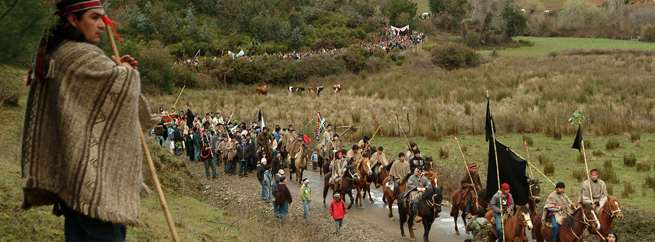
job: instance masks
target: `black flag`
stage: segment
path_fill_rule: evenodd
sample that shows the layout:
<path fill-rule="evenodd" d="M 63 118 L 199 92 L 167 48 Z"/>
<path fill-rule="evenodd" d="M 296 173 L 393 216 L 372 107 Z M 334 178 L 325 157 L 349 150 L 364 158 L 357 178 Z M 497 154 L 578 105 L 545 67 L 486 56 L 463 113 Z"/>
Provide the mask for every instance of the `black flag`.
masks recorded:
<path fill-rule="evenodd" d="M 526 161 L 512 150 L 497 140 L 495 141 L 498 160 L 498 169 L 500 180 L 500 184 L 507 183 L 510 185 L 510 191 L 517 205 L 524 205 L 528 202 L 529 196 L 529 184 L 525 174 L 527 163 Z M 487 199 L 491 199 L 494 194 L 498 192 L 498 185 L 496 169 L 496 158 L 494 150 L 494 142 L 489 142 L 489 157 L 487 183 Z"/>
<path fill-rule="evenodd" d="M 582 148 L 582 140 L 583 142 L 582 136 L 581 125 L 579 125 L 579 128 L 573 144 L 572 147 L 574 149 L 578 149 L 580 151 Z"/>
<path fill-rule="evenodd" d="M 191 129 L 193 128 L 193 122 L 195 117 L 190 109 L 188 107 L 187 111 L 187 115 L 186 113 L 187 119 L 187 123 L 186 123 L 190 130 Z"/>
<path fill-rule="evenodd" d="M 495 127 L 495 123 L 493 123 L 493 118 L 490 111 L 489 97 L 487 97 L 487 101 L 486 120 L 485 128 L 486 134 L 486 140 L 487 142 L 493 138 L 492 128 L 493 126 L 493 131 L 494 133 L 496 129 Z"/>

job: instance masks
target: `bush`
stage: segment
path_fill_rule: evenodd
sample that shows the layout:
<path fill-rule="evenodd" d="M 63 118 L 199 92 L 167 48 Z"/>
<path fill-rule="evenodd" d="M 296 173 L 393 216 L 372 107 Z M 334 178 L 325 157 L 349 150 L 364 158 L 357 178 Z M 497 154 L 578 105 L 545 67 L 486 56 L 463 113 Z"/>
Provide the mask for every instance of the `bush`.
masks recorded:
<path fill-rule="evenodd" d="M 555 166 L 553 162 L 549 162 L 544 165 L 544 174 L 548 176 L 553 176 L 555 172 Z"/>
<path fill-rule="evenodd" d="M 606 144 L 606 149 L 608 150 L 612 150 L 616 149 L 620 147 L 620 144 L 618 140 L 614 138 L 611 138 Z"/>
<path fill-rule="evenodd" d="M 449 158 L 450 150 L 450 146 L 448 145 L 445 146 L 440 148 L 439 151 L 439 155 L 440 159 L 445 159 Z"/>
<path fill-rule="evenodd" d="M 631 153 L 632 154 L 628 154 L 624 155 L 624 165 L 627 167 L 634 167 L 636 164 L 636 159 L 635 154 Z"/>
<path fill-rule="evenodd" d="M 648 175 L 645 180 L 645 181 L 644 185 L 649 188 L 655 188 L 655 176 L 651 175 Z"/>
<path fill-rule="evenodd" d="M 600 150 L 595 150 L 592 152 L 593 156 L 604 156 L 605 154 Z"/>
<path fill-rule="evenodd" d="M 369 56 L 369 50 L 361 46 L 357 45 L 352 45 L 347 48 L 347 52 L 341 55 L 342 60 L 346 62 L 346 68 L 354 72 L 359 72 L 363 68 L 366 63 L 367 59 Z"/>
<path fill-rule="evenodd" d="M 19 100 L 22 96 L 26 94 L 25 82 L 21 81 L 21 76 L 18 72 L 6 67 L 0 67 L 0 106 L 6 105 L 9 106 L 17 106 Z"/>
<path fill-rule="evenodd" d="M 540 154 L 538 157 L 539 160 L 539 164 L 543 166 L 545 164 L 549 163 L 549 161 L 547 157 L 543 154 Z"/>
<path fill-rule="evenodd" d="M 572 169 L 572 177 L 574 177 L 579 183 L 587 178 L 585 169 L 582 168 Z"/>
<path fill-rule="evenodd" d="M 523 135 L 523 140 L 525 144 L 526 142 L 528 146 L 533 146 L 534 142 L 532 137 L 531 139 L 531 136 L 525 135 Z"/>
<path fill-rule="evenodd" d="M 449 43 L 433 48 L 430 53 L 434 64 L 445 68 L 449 70 L 460 69 L 458 68 L 476 67 L 480 65 L 480 58 L 478 54 L 473 50 L 469 48 L 464 45 L 455 43 Z"/>
<path fill-rule="evenodd" d="M 609 160 L 605 162 L 605 167 L 601 169 L 597 169 L 599 170 L 599 178 L 609 184 L 611 183 L 618 184 L 620 181 L 616 173 L 611 166 L 611 162 Z M 608 161 L 609 163 L 609 168 L 607 165 Z"/>
<path fill-rule="evenodd" d="M 144 90 L 156 90 L 158 89 L 168 94 L 172 94 L 174 85 L 173 81 L 176 79 L 176 69 L 172 68 L 174 61 L 173 57 L 170 53 L 169 49 L 160 42 L 154 41 L 148 43 L 125 40 L 125 41 L 118 42 L 122 44 L 119 48 L 124 54 L 128 54 L 135 58 L 139 63 L 139 71 Z M 180 66 L 177 68 L 188 68 L 185 66 Z"/>
<path fill-rule="evenodd" d="M 583 164 L 585 163 L 584 156 L 581 152 L 580 152 L 577 157 L 577 162 Z"/>
<path fill-rule="evenodd" d="M 613 189 L 613 184 L 606 184 L 608 195 L 612 196 L 613 194 L 614 196 Z"/>
<path fill-rule="evenodd" d="M 650 164 L 646 161 L 636 162 L 636 170 L 639 171 L 650 171 L 651 169 L 651 168 Z"/>
<path fill-rule="evenodd" d="M 472 48 L 478 48 L 481 46 L 480 39 L 480 35 L 478 32 L 474 31 L 469 31 L 471 32 L 468 32 L 464 41 L 464 44 L 469 47 Z"/>
<path fill-rule="evenodd" d="M 368 72 L 367 70 L 364 70 L 360 71 L 359 75 L 361 79 L 365 80 L 368 76 Z"/>
<path fill-rule="evenodd" d="M 642 34 L 641 36 L 643 41 L 650 42 L 655 42 L 655 26 L 642 26 L 641 30 Z"/>
<path fill-rule="evenodd" d="M 299 59 L 293 62 L 296 71 L 300 80 L 305 80 L 311 77 L 323 77 L 332 75 L 336 75 L 344 73 L 346 69 L 346 63 L 342 60 L 336 59 L 329 55 L 325 54 L 321 54 L 319 55 L 315 55 Z"/>
<path fill-rule="evenodd" d="M 634 131 L 630 132 L 630 139 L 632 142 L 639 141 L 640 141 L 640 132 L 638 131 Z"/>
<path fill-rule="evenodd" d="M 422 48 L 427 51 L 429 52 L 436 47 L 440 46 L 439 45 L 438 43 L 434 42 L 433 42 L 428 41 L 424 42 L 422 46 L 423 46 Z"/>
<path fill-rule="evenodd" d="M 560 130 L 558 129 L 554 129 L 553 132 L 553 139 L 556 140 L 561 140 L 562 136 L 562 134 Z"/>
<path fill-rule="evenodd" d="M 621 194 L 622 197 L 629 198 L 630 195 L 636 193 L 636 191 L 634 185 L 629 181 L 624 184 L 624 189 L 622 193 Z"/>

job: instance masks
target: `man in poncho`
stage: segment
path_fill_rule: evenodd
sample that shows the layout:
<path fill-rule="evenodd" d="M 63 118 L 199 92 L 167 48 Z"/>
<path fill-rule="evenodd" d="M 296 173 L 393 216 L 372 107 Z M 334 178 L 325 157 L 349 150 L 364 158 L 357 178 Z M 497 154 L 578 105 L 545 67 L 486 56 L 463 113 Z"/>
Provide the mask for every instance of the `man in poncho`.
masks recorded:
<path fill-rule="evenodd" d="M 126 225 L 139 225 L 140 198 L 150 193 L 142 178 L 142 151 L 139 132 L 153 128 L 160 120 L 160 116 L 152 116 L 145 99 L 141 94 L 141 84 L 135 60 L 129 56 L 108 58 L 97 45 L 105 27 L 103 19 L 107 20 L 100 1 L 64 0 L 57 4 L 59 21 L 42 41 L 30 77 L 30 88 L 24 120 L 21 158 L 22 170 L 21 186 L 24 192 L 23 209 L 54 204 L 53 213 L 65 216 L 65 236 L 67 241 L 86 241 L 91 239 L 125 241 Z"/>

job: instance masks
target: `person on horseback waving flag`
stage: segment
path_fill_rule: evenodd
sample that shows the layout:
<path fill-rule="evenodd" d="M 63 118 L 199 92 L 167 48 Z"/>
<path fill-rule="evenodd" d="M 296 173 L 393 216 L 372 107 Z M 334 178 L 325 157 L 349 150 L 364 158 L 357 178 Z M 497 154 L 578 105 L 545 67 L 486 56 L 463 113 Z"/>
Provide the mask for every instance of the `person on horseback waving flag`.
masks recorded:
<path fill-rule="evenodd" d="M 463 199 L 459 199 L 466 204 L 466 209 L 465 213 L 468 220 L 473 215 L 469 213 L 471 205 L 477 198 L 477 191 L 482 190 L 480 177 L 477 171 L 477 165 L 474 163 L 469 166 L 468 170 L 465 174 L 461 181 L 461 195 Z"/>
<path fill-rule="evenodd" d="M 562 182 L 558 182 L 556 185 L 556 190 L 551 193 L 548 198 L 544 207 L 545 210 L 543 214 L 542 221 L 546 221 L 551 223 L 551 242 L 556 242 L 559 231 L 559 226 L 564 222 L 564 218 L 566 218 L 568 213 L 572 213 L 572 204 L 570 204 L 565 194 L 565 184 Z"/>
<path fill-rule="evenodd" d="M 500 239 L 497 241 L 502 242 L 503 240 L 503 231 L 501 219 L 506 214 L 514 212 L 515 206 L 514 201 L 512 196 L 509 192 L 510 188 L 509 184 L 503 183 L 501 186 L 500 193 L 495 193 L 491 200 L 490 207 L 492 208 L 495 220 L 495 225 L 497 236 Z"/>
<path fill-rule="evenodd" d="M 370 160 L 372 165 L 372 171 L 373 171 L 375 187 L 379 189 L 380 185 L 378 182 L 378 176 L 380 173 L 381 169 L 384 169 L 389 163 L 384 153 L 383 152 L 383 148 L 382 146 L 378 147 L 378 148 L 377 152 L 372 155 Z"/>
<path fill-rule="evenodd" d="M 341 178 L 344 174 L 346 170 L 348 165 L 346 159 L 343 158 L 343 154 L 346 150 L 340 150 L 342 151 L 338 151 L 335 155 L 335 159 L 330 163 L 330 167 L 332 171 L 332 174 L 330 178 L 330 185 L 333 186 L 335 192 L 339 191 Z"/>
<path fill-rule="evenodd" d="M 408 201 L 412 201 L 412 211 L 415 216 L 415 222 L 421 222 L 422 218 L 418 214 L 418 207 L 420 198 L 426 190 L 427 188 L 431 188 L 431 185 L 427 178 L 423 175 L 423 171 L 420 167 L 414 168 L 414 174 L 409 177 L 407 184 L 407 190 L 404 196 L 406 197 L 409 195 Z"/>
<path fill-rule="evenodd" d="M 590 172 L 591 185 L 589 180 L 584 181 L 582 185 L 581 192 L 578 202 L 587 204 L 591 204 L 595 209 L 595 213 L 599 213 L 601 208 L 604 206 L 608 199 L 608 194 L 606 185 L 599 177 L 599 171 L 593 168 Z M 593 203 L 589 191 L 590 189 L 593 196 Z"/>

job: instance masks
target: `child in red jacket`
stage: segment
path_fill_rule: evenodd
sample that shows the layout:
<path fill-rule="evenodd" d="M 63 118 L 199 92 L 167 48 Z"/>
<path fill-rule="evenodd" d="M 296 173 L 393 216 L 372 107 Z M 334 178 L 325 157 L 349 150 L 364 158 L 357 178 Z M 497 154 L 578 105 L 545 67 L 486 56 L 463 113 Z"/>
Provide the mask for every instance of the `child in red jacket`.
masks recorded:
<path fill-rule="evenodd" d="M 342 225 L 342 222 L 347 210 L 345 202 L 341 199 L 340 194 L 336 193 L 338 194 L 334 194 L 334 198 L 330 205 L 329 211 L 335 220 L 336 235 L 337 234 L 339 234 L 339 231 Z"/>

